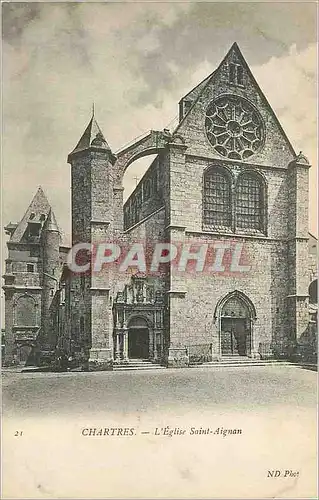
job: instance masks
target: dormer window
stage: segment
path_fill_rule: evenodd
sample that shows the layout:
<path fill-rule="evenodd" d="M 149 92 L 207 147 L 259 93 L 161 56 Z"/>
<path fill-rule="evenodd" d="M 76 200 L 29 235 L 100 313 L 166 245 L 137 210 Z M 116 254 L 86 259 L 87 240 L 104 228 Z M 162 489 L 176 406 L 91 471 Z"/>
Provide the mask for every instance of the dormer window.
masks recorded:
<path fill-rule="evenodd" d="M 243 68 L 240 64 L 230 63 L 229 66 L 229 82 L 232 84 L 242 86 L 244 85 L 243 72 Z"/>
<path fill-rule="evenodd" d="M 37 222 L 29 222 L 27 230 L 27 236 L 30 241 L 39 238 L 40 234 L 41 226 L 41 224 Z"/>

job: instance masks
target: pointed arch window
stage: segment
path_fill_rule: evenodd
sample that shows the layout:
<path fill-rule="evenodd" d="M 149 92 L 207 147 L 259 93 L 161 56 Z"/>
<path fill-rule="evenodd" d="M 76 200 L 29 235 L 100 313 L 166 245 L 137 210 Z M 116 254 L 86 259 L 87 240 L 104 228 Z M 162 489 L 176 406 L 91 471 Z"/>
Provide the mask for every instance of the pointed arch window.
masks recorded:
<path fill-rule="evenodd" d="M 264 232 L 265 230 L 265 187 L 263 179 L 254 173 L 245 173 L 239 177 L 236 188 L 236 228 L 244 230 L 252 230 Z"/>
<path fill-rule="evenodd" d="M 203 219 L 204 229 L 209 230 L 215 228 L 225 229 L 230 229 L 232 225 L 232 211 L 231 188 L 231 178 L 227 171 L 219 168 L 211 168 L 204 174 L 204 188 L 203 211 Z"/>
<path fill-rule="evenodd" d="M 84 317 L 82 315 L 80 318 L 80 337 L 83 338 L 84 336 L 85 325 L 84 321 Z"/>

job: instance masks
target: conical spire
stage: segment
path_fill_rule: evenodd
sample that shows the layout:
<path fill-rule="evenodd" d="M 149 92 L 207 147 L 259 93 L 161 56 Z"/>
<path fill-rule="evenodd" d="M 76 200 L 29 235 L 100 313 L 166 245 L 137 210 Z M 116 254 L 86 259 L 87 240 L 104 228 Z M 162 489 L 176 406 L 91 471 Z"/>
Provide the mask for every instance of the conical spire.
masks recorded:
<path fill-rule="evenodd" d="M 59 227 L 58 227 L 54 213 L 50 207 L 50 209 L 48 215 L 43 226 L 43 231 L 60 232 Z"/>
<path fill-rule="evenodd" d="M 93 148 L 106 150 L 111 151 L 110 147 L 107 142 L 95 118 L 94 113 L 94 106 L 93 104 L 92 113 L 92 117 L 90 121 L 81 138 L 75 148 L 70 154 L 71 155 L 78 152 L 83 151 L 89 148 Z"/>

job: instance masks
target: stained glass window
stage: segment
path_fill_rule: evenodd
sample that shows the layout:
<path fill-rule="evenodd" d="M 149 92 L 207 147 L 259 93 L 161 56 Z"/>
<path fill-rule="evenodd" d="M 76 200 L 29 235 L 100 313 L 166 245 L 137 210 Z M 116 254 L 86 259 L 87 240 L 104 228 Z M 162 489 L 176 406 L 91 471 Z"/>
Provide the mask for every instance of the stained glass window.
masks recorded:
<path fill-rule="evenodd" d="M 204 177 L 204 201 L 203 205 L 204 211 L 204 226 L 208 229 L 211 227 L 231 228 L 231 183 L 228 174 L 220 170 L 209 170 Z"/>
<path fill-rule="evenodd" d="M 236 227 L 243 229 L 250 229 L 262 231 L 264 224 L 263 215 L 264 211 L 263 188 L 262 181 L 252 174 L 245 174 L 239 178 L 236 191 Z"/>
<path fill-rule="evenodd" d="M 237 96 L 231 95 L 225 95 L 218 98 L 209 105 L 206 113 L 205 126 L 207 137 L 216 152 L 222 156 L 232 159 L 239 160 L 246 160 L 260 150 L 263 146 L 265 134 L 263 121 L 259 113 L 250 102 Z"/>

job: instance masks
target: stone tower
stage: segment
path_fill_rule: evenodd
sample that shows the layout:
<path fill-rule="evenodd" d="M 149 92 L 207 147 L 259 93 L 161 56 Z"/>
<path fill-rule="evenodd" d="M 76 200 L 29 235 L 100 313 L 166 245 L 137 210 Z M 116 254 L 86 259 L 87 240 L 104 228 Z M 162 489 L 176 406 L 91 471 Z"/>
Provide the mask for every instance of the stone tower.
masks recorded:
<path fill-rule="evenodd" d="M 42 276 L 41 282 L 42 286 L 41 299 L 41 349 L 54 349 L 56 342 L 56 332 L 54 332 L 51 318 L 52 314 L 51 307 L 57 291 L 59 287 L 59 280 L 61 272 L 60 265 L 60 253 L 59 251 L 61 238 L 59 229 L 52 209 L 50 209 L 47 217 L 44 223 L 41 233 L 41 238 Z"/>
<path fill-rule="evenodd" d="M 113 208 L 113 167 L 115 158 L 93 114 L 91 119 L 78 144 L 68 157 L 68 161 L 71 165 L 72 205 L 72 246 L 80 242 L 94 245 L 100 242 L 112 241 L 114 225 Z M 92 361 L 96 360 L 100 363 L 107 362 L 111 359 L 113 350 L 112 343 L 112 303 L 110 295 L 111 279 L 107 271 L 96 273 L 90 273 L 72 276 L 72 336 L 76 344 L 83 346 L 83 349 L 90 349 L 90 357 Z"/>
<path fill-rule="evenodd" d="M 60 235 L 52 209 L 41 187 L 40 186 L 20 222 L 8 224 L 5 228 L 6 232 L 10 237 L 7 243 L 8 255 L 4 277 L 5 307 L 5 329 L 6 335 L 5 358 L 4 362 L 9 365 L 13 362 L 22 363 L 27 362 L 32 351 L 36 346 L 38 350 L 47 349 L 54 346 L 54 339 L 50 321 L 50 310 L 56 293 L 63 260 L 68 250 L 60 245 Z"/>

